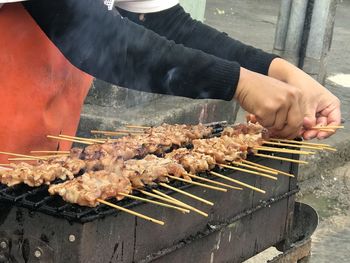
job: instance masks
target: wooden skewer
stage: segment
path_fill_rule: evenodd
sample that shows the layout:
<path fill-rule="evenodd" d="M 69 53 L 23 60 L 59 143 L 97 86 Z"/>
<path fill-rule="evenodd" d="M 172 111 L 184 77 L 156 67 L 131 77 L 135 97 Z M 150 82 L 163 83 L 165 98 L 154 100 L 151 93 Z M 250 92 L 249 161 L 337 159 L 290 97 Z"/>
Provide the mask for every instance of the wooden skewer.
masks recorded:
<path fill-rule="evenodd" d="M 179 207 L 172 205 L 167 204 L 160 202 L 143 198 L 136 196 L 131 195 L 122 193 L 118 193 L 118 195 L 121 195 L 129 198 L 146 202 L 154 204 L 165 207 L 170 208 L 181 211 L 181 212 L 188 213 L 190 212 L 190 210 Z"/>
<path fill-rule="evenodd" d="M 117 209 L 133 215 L 144 219 L 160 225 L 164 225 L 165 224 L 164 222 L 153 218 L 139 213 L 125 208 L 114 204 L 101 199 L 96 199 L 97 201 L 106 205 Z"/>
<path fill-rule="evenodd" d="M 181 201 L 174 201 L 172 200 L 167 196 L 168 197 L 164 197 L 160 195 L 156 195 L 156 194 L 145 191 L 144 190 L 136 189 L 136 190 L 145 195 L 156 198 L 163 201 L 173 204 L 179 205 L 180 206 L 179 202 Z"/>
<path fill-rule="evenodd" d="M 257 175 L 268 178 L 273 180 L 277 180 L 278 179 L 277 177 L 262 173 L 258 172 L 245 169 L 237 167 L 227 165 L 223 164 L 218 164 L 218 166 L 226 168 L 233 170 L 241 171 L 243 172 L 252 174 Z"/>
<path fill-rule="evenodd" d="M 6 164 L 0 164 L 0 170 L 13 170 L 13 168 L 11 167 L 7 167 L 10 165 Z"/>
<path fill-rule="evenodd" d="M 263 151 L 273 152 L 288 153 L 293 154 L 306 155 L 315 154 L 315 152 L 303 151 L 296 150 L 284 149 L 277 148 L 271 147 L 255 147 L 254 150 L 258 150 Z"/>
<path fill-rule="evenodd" d="M 208 185 L 193 181 L 169 175 L 167 175 L 167 177 L 172 178 L 172 179 L 184 182 L 195 185 L 210 189 L 224 192 L 227 192 L 227 189 L 219 187 Z"/>
<path fill-rule="evenodd" d="M 264 168 L 265 169 L 269 169 L 269 170 L 277 172 L 279 174 L 285 175 L 290 177 L 294 177 L 294 175 L 292 174 L 287 173 L 283 171 L 282 171 L 272 168 L 259 164 L 245 160 L 243 160 L 241 161 L 247 164 L 249 164 L 253 166 L 254 165 L 258 167 Z"/>
<path fill-rule="evenodd" d="M 202 198 L 197 196 L 184 191 L 171 186 L 164 183 L 159 183 L 159 185 L 177 192 L 192 198 L 201 202 L 209 205 L 212 206 L 214 205 L 214 203 Z"/>
<path fill-rule="evenodd" d="M 46 153 L 50 154 L 48 153 L 57 154 L 70 154 L 70 151 L 30 151 L 30 153 Z"/>
<path fill-rule="evenodd" d="M 167 198 L 172 201 L 176 202 L 177 204 L 182 206 L 183 207 L 188 208 L 188 209 L 197 213 L 205 217 L 208 217 L 208 214 L 194 207 L 182 202 L 182 201 L 176 199 L 161 192 L 157 190 L 153 189 L 152 191 L 157 194 L 163 197 Z"/>
<path fill-rule="evenodd" d="M 228 180 L 245 187 L 264 194 L 266 193 L 266 191 L 256 187 L 250 185 L 242 182 L 238 180 L 223 175 L 212 171 L 210 171 L 210 173 L 218 177 Z"/>
<path fill-rule="evenodd" d="M 331 132 L 335 133 L 337 131 L 334 129 L 323 128 L 321 129 L 317 129 L 320 131 L 327 132 Z"/>
<path fill-rule="evenodd" d="M 31 156 L 30 158 L 28 157 L 12 158 L 8 158 L 9 161 L 29 161 L 38 160 L 34 157 L 39 157 L 43 159 L 41 160 L 47 160 L 48 158 L 55 157 L 61 157 L 68 156 L 68 154 L 60 154 L 58 155 L 53 155 L 37 156 Z"/>
<path fill-rule="evenodd" d="M 325 147 L 322 149 L 331 151 L 336 152 L 337 150 L 337 149 L 332 147 Z"/>
<path fill-rule="evenodd" d="M 297 144 L 292 144 L 276 142 L 263 141 L 263 144 L 274 145 L 285 146 L 290 147 L 301 148 L 310 149 L 319 150 L 323 150 L 324 148 L 325 147 L 317 146 L 313 146 Z"/>
<path fill-rule="evenodd" d="M 255 156 L 259 156 L 261 157 L 273 159 L 278 160 L 286 161 L 294 163 L 303 164 L 308 164 L 308 162 L 300 160 L 298 160 L 287 158 L 277 156 L 273 156 L 264 154 L 254 153 Z"/>
<path fill-rule="evenodd" d="M 133 133 L 142 134 L 145 132 L 138 130 L 127 130 L 119 129 L 114 131 L 114 132 L 129 133 Z"/>
<path fill-rule="evenodd" d="M 232 164 L 239 166 L 241 166 L 255 170 L 271 174 L 276 175 L 279 173 L 276 171 L 272 171 L 274 170 L 267 169 L 260 167 L 259 167 L 252 165 L 236 161 L 233 161 Z"/>
<path fill-rule="evenodd" d="M 91 145 L 95 143 L 92 142 L 84 141 L 73 139 L 66 138 L 57 136 L 47 135 L 47 138 L 55 139 L 59 140 L 63 140 L 68 141 L 75 142 L 83 144 Z"/>
<path fill-rule="evenodd" d="M 313 129 L 343 129 L 344 127 L 345 126 L 330 125 L 328 126 L 317 126 L 311 128 Z"/>
<path fill-rule="evenodd" d="M 59 137 L 74 139 L 80 140 L 82 141 L 86 141 L 96 143 L 104 143 L 105 141 L 106 140 L 102 140 L 96 139 L 88 138 L 73 136 L 66 135 L 60 134 Z"/>
<path fill-rule="evenodd" d="M 218 185 L 233 189 L 238 190 L 243 190 L 242 188 L 233 186 L 231 185 L 220 182 L 219 182 L 212 180 L 199 176 L 191 174 L 187 174 L 192 178 L 193 178 L 207 182 Z"/>
<path fill-rule="evenodd" d="M 125 132 L 109 131 L 105 131 L 91 130 L 91 133 L 94 134 L 102 134 L 111 136 L 124 135 L 128 135 L 133 133 L 130 132 Z"/>
<path fill-rule="evenodd" d="M 162 195 L 158 194 L 151 193 L 143 190 L 137 190 L 140 192 L 145 195 L 155 198 L 156 198 L 163 201 L 179 206 L 186 208 L 190 210 L 188 205 L 174 198 L 172 199 L 167 195 L 162 193 Z"/>
<path fill-rule="evenodd" d="M 318 144 L 305 142 L 293 141 L 289 141 L 287 140 L 290 145 L 287 146 L 298 147 L 300 144 L 302 149 L 303 148 L 315 147 L 319 149 L 333 151 L 337 151 L 337 149 L 332 147 L 329 146 L 331 145 L 325 144 Z M 274 139 L 272 140 L 277 142 L 277 140 Z M 283 141 L 285 140 L 281 140 L 279 141 Z M 269 143 L 271 143 L 270 141 Z"/>
<path fill-rule="evenodd" d="M 308 145 L 313 146 L 330 147 L 330 145 L 326 144 L 310 143 L 312 142 L 299 141 L 284 139 L 277 139 L 271 138 L 270 141 L 284 142 L 296 144 Z"/>
<path fill-rule="evenodd" d="M 127 125 L 124 127 L 128 128 L 132 128 L 143 129 L 148 129 L 153 128 L 149 126 L 145 126 L 133 125 Z"/>
<path fill-rule="evenodd" d="M 4 152 L 0 151 L 0 154 L 4 154 L 12 156 L 16 156 L 20 157 L 31 158 L 38 160 L 43 160 L 43 158 L 34 156 L 19 154 L 7 152 Z"/>

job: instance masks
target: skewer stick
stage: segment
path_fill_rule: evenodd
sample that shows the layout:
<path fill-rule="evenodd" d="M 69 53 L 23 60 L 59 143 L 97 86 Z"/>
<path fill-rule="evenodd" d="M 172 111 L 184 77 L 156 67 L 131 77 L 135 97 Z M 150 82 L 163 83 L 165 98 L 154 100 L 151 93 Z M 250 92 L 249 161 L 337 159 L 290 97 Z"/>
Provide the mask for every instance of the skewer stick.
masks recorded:
<path fill-rule="evenodd" d="M 284 139 L 278 139 L 270 138 L 270 141 L 285 142 L 289 143 L 298 144 L 314 146 L 329 147 L 331 146 L 327 144 L 325 144 L 312 143 L 310 142 L 299 141 Z"/>
<path fill-rule="evenodd" d="M 152 190 L 154 193 L 147 192 L 142 190 L 138 190 L 142 193 L 148 196 L 150 196 L 167 202 L 183 207 L 195 212 L 206 217 L 208 217 L 208 214 L 194 207 L 184 203 L 176 199 L 165 194 L 161 192 L 156 190 Z M 155 193 L 157 194 L 154 194 Z"/>
<path fill-rule="evenodd" d="M 344 127 L 345 126 L 330 125 L 328 126 L 317 126 L 310 128 L 313 129 L 343 129 Z"/>
<path fill-rule="evenodd" d="M 91 133 L 94 134 L 102 134 L 111 136 L 124 135 L 128 135 L 133 133 L 128 132 L 124 132 L 104 131 L 95 130 L 91 130 Z"/>
<path fill-rule="evenodd" d="M 283 146 L 299 148 L 311 149 L 318 150 L 323 150 L 324 148 L 325 147 L 317 146 L 313 146 L 297 144 L 292 144 L 276 142 L 264 141 L 263 140 L 263 144 L 274 145 Z"/>
<path fill-rule="evenodd" d="M 97 201 L 106 205 L 117 209 L 133 215 L 144 219 L 160 225 L 164 225 L 165 223 L 162 221 L 147 216 L 131 210 L 125 208 L 114 204 L 101 199 L 96 199 Z"/>
<path fill-rule="evenodd" d="M 153 128 L 149 126 L 145 126 L 133 125 L 127 125 L 124 127 L 129 128 L 144 129 L 148 129 Z"/>
<path fill-rule="evenodd" d="M 65 138 L 57 136 L 47 135 L 47 138 L 55 139 L 59 140 L 63 140 L 68 141 L 75 142 L 83 144 L 91 145 L 95 143 L 92 142 L 84 141 L 73 139 Z"/>
<path fill-rule="evenodd" d="M 156 198 L 163 201 L 173 204 L 179 205 L 179 202 L 181 201 L 174 201 L 169 198 L 169 196 L 165 197 L 158 195 L 156 195 L 156 194 L 145 191 L 144 190 L 136 189 L 136 190 L 145 195 Z"/>
<path fill-rule="evenodd" d="M 70 151 L 30 151 L 30 153 L 46 153 L 51 154 L 49 153 L 56 154 L 70 154 Z"/>
<path fill-rule="evenodd" d="M 138 130 L 127 130 L 120 129 L 113 131 L 114 132 L 129 133 L 143 134 L 145 132 Z"/>
<path fill-rule="evenodd" d="M 279 179 L 277 177 L 262 173 L 258 172 L 245 169 L 237 167 L 227 165 L 223 164 L 218 164 L 218 166 L 230 169 L 252 174 L 257 175 L 274 180 L 275 180 Z"/>
<path fill-rule="evenodd" d="M 245 187 L 264 194 L 266 193 L 266 191 L 256 187 L 250 185 L 242 182 L 238 180 L 223 175 L 212 171 L 210 171 L 211 174 L 224 179 L 228 180 Z"/>
<path fill-rule="evenodd" d="M 303 164 L 308 164 L 308 162 L 300 160 L 298 160 L 287 158 L 276 156 L 268 155 L 264 154 L 254 153 L 255 156 L 259 156 L 261 157 L 273 159 L 278 160 L 286 161 L 294 163 Z"/>
<path fill-rule="evenodd" d="M 23 157 L 28 158 L 32 158 L 36 160 L 43 160 L 43 158 L 34 156 L 19 154 L 7 152 L 4 152 L 0 151 L 0 154 L 4 154 L 12 156 Z"/>
<path fill-rule="evenodd" d="M 153 189 L 152 191 L 157 194 L 164 197 L 170 199 L 168 200 L 173 201 L 177 203 L 177 204 L 189 209 L 190 210 L 195 212 L 205 217 L 208 217 L 208 214 L 196 208 L 176 199 L 161 192 Z"/>
<path fill-rule="evenodd" d="M 332 147 L 325 147 L 322 149 L 331 151 L 336 152 L 337 150 L 337 149 Z"/>
<path fill-rule="evenodd" d="M 181 211 L 182 212 L 187 213 L 191 212 L 187 209 L 186 209 L 172 205 L 167 204 L 160 202 L 143 198 L 136 196 L 131 195 L 123 193 L 118 193 L 118 195 L 121 195 L 129 198 L 146 202 L 154 204 L 165 207 L 170 208 Z"/>
<path fill-rule="evenodd" d="M 239 166 L 241 166 L 255 170 L 260 171 L 262 172 L 271 174 L 276 175 L 279 173 L 276 171 L 271 170 L 260 167 L 259 167 L 252 165 L 236 161 L 233 161 L 232 164 Z"/>
<path fill-rule="evenodd" d="M 184 191 L 171 186 L 164 183 L 159 183 L 159 185 L 177 192 L 192 198 L 201 202 L 209 205 L 212 206 L 214 205 L 214 203 L 202 198 L 197 196 Z"/>
<path fill-rule="evenodd" d="M 269 170 L 277 172 L 279 174 L 285 175 L 290 177 L 294 177 L 294 175 L 289 173 L 272 168 L 256 163 L 245 160 L 243 160 L 241 161 L 247 164 L 249 164 L 253 166 L 254 165 L 258 167 L 264 168 L 265 169 L 269 169 Z"/>
<path fill-rule="evenodd" d="M 106 140 L 102 140 L 96 139 L 88 138 L 73 136 L 66 135 L 60 134 L 59 137 L 74 139 L 80 140 L 82 141 L 86 141 L 96 143 L 104 143 L 105 141 Z"/>
<path fill-rule="evenodd" d="M 10 168 L 8 164 L 1 163 L 3 164 L 0 164 L 0 170 L 3 170 L 10 171 L 14 169 L 11 167 Z"/>
<path fill-rule="evenodd" d="M 9 161 L 29 161 L 38 160 L 34 157 L 36 157 L 42 158 L 42 160 L 47 160 L 48 158 L 57 157 L 64 157 L 69 155 L 67 154 L 60 154 L 58 155 L 53 155 L 37 156 L 26 157 L 12 158 L 8 158 Z"/>
<path fill-rule="evenodd" d="M 39 159 L 31 158 L 8 158 L 7 160 L 12 162 L 13 161 L 36 161 Z M 43 158 L 40 160 L 45 160 L 48 158 Z"/>
<path fill-rule="evenodd" d="M 323 128 L 321 129 L 317 129 L 320 131 L 327 132 L 331 132 L 335 133 L 337 131 L 335 129 Z"/>
<path fill-rule="evenodd" d="M 199 176 L 191 174 L 188 174 L 188 176 L 190 176 L 192 178 L 200 180 L 214 184 L 222 186 L 233 189 L 238 190 L 243 190 L 242 188 L 233 186 L 231 185 L 220 182 L 219 182 L 212 180 Z"/>
<path fill-rule="evenodd" d="M 223 192 L 227 192 L 227 189 L 219 187 L 208 185 L 193 181 L 177 177 L 169 175 L 167 175 L 167 177 L 172 178 L 172 179 L 184 182 L 195 185 L 210 189 L 219 191 Z"/>
<path fill-rule="evenodd" d="M 283 149 L 271 147 L 255 147 L 254 150 L 263 151 L 274 152 L 287 153 L 303 155 L 303 154 L 305 155 L 316 154 L 313 152 L 305 151 L 293 150 L 287 149 Z"/>

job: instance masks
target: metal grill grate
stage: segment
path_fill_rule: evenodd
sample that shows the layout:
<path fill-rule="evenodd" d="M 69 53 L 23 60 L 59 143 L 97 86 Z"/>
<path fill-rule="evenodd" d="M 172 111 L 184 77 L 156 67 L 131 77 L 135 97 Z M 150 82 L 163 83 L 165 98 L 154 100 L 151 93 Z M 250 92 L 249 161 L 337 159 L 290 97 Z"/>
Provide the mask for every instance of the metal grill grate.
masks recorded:
<path fill-rule="evenodd" d="M 81 206 L 65 202 L 60 196 L 51 196 L 48 192 L 48 185 L 32 188 L 23 184 L 17 185 L 12 187 L 8 187 L 5 185 L 0 184 L 0 202 L 5 201 L 16 205 L 16 206 L 28 208 L 32 211 L 36 211 L 57 217 L 64 218 L 68 220 L 83 223 L 92 221 L 101 218 L 119 213 L 117 210 L 102 204 L 94 208 Z M 143 201 L 125 199 L 118 201 L 115 199 L 108 200 L 125 208 L 132 208 Z M 180 189 L 186 189 L 193 186 L 176 181 L 169 184 Z M 203 173 L 199 175 L 213 180 L 215 177 L 207 173 Z M 173 192 L 168 190 L 163 192 L 169 194 Z M 221 170 L 221 173 L 225 173 L 225 170 Z M 157 189 L 156 185 L 153 189 Z M 228 174 L 231 171 L 227 170 Z"/>

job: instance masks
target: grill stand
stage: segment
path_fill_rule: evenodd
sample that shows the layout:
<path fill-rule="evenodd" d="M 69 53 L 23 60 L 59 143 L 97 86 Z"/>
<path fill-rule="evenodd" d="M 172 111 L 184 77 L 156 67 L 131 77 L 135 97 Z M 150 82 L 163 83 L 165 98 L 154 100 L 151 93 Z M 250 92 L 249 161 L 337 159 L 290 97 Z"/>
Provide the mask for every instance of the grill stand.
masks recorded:
<path fill-rule="evenodd" d="M 171 195 L 193 205 L 200 209 L 209 212 L 209 218 L 205 218 L 195 214 L 185 215 L 169 209 L 156 207 L 149 204 L 138 203 L 132 209 L 167 222 L 166 226 L 158 226 L 124 213 L 114 213 L 85 222 L 69 221 L 64 218 L 54 216 L 16 205 L 0 202 L 0 262 L 53 262 L 57 263 L 66 262 L 143 262 L 198 262 L 199 258 L 203 262 L 241 262 L 266 249 L 277 244 L 286 252 L 293 242 L 292 237 L 295 198 L 295 194 L 298 190 L 295 178 L 281 176 L 277 182 L 250 175 L 229 171 L 224 171 L 226 175 L 231 174 L 235 178 L 246 182 L 252 185 L 268 190 L 266 195 L 249 191 L 230 191 L 225 194 L 196 187 L 188 187 L 189 192 L 215 202 L 215 206 L 211 208 L 175 193 Z M 297 174 L 297 165 L 274 160 L 267 160 L 257 158 L 252 161 L 291 173 Z"/>

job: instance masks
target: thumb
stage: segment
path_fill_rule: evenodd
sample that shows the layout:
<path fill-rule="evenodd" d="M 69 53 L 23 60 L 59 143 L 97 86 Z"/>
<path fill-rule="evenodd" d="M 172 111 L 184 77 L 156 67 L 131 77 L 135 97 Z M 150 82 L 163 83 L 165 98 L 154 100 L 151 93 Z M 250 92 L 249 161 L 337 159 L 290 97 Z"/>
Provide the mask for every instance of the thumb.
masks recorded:
<path fill-rule="evenodd" d="M 310 129 L 315 126 L 316 126 L 316 115 L 315 111 L 308 110 L 305 115 L 303 121 L 303 126 L 306 130 Z"/>

